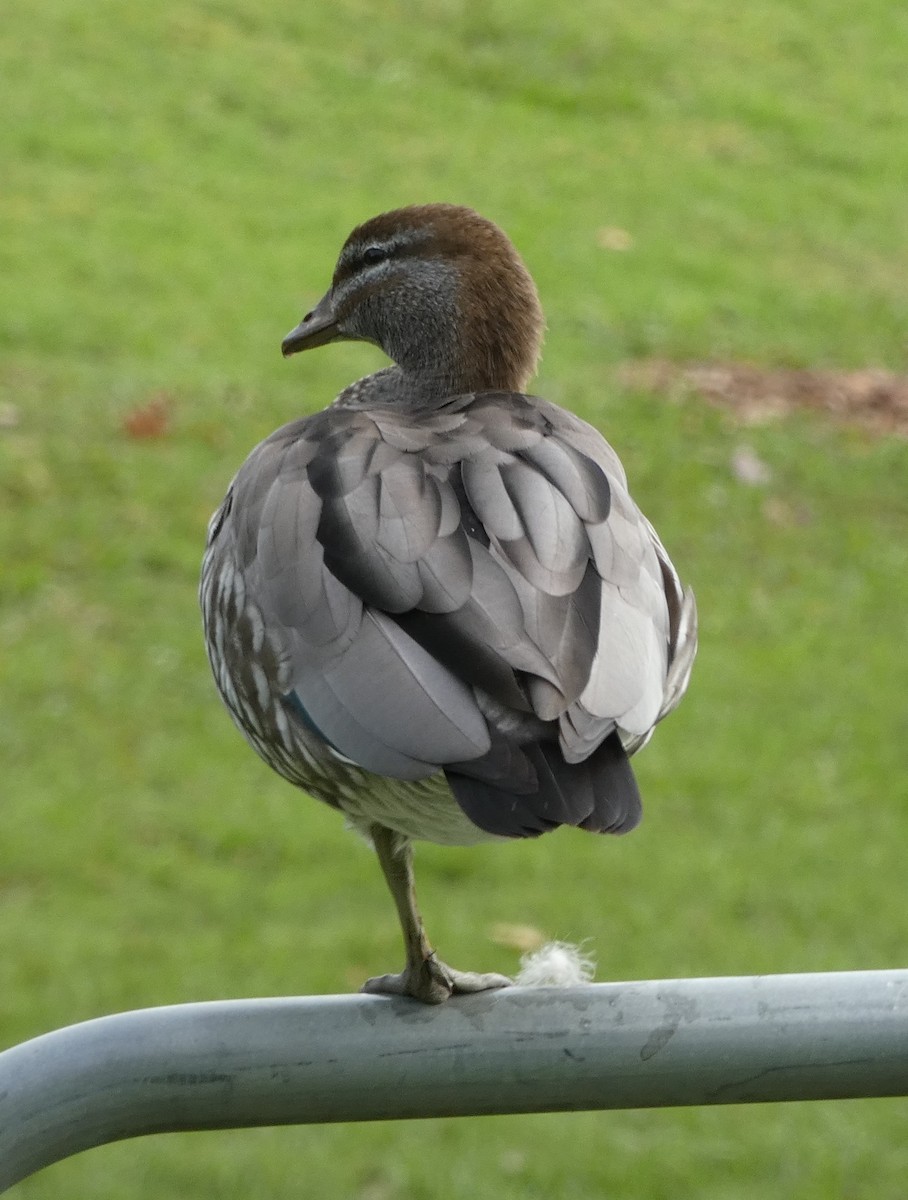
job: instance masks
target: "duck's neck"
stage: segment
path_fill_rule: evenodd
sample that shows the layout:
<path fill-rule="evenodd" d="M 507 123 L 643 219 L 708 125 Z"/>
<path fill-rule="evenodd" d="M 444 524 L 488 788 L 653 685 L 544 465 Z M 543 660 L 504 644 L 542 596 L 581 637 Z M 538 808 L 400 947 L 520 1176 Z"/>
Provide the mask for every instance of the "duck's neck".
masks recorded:
<path fill-rule="evenodd" d="M 498 390 L 501 385 L 478 376 L 470 377 L 467 373 L 450 370 L 406 370 L 394 364 L 357 380 L 340 393 L 334 403 L 346 407 L 386 407 L 421 408 L 450 396 L 480 391 Z"/>

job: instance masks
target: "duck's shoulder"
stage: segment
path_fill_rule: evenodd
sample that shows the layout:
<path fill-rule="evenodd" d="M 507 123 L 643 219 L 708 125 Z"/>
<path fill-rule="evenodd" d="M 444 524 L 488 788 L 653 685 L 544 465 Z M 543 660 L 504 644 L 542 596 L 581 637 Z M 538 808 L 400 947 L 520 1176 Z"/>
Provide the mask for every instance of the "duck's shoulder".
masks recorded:
<path fill-rule="evenodd" d="M 328 408 L 285 424 L 253 449 L 230 487 L 237 509 L 255 515 L 274 486 L 311 489 L 323 499 L 348 494 L 369 478 L 375 480 L 403 472 L 423 475 L 425 470 L 447 477 L 456 466 L 474 481 L 493 474 L 507 491 L 525 492 L 530 506 L 552 487 L 562 494 L 584 520 L 601 521 L 608 512 L 610 491 L 626 491 L 626 476 L 617 454 L 596 429 L 569 411 L 534 394 L 503 391 L 486 391 L 430 398 L 417 405 L 395 401 L 365 404 L 347 401 L 344 393 Z"/>
<path fill-rule="evenodd" d="M 368 433 L 401 448 L 449 459 L 454 452 L 470 458 L 478 455 L 519 454 L 534 447 L 543 447 L 542 454 L 560 445 L 570 454 L 588 459 L 613 479 L 626 486 L 626 475 L 616 452 L 597 429 L 572 412 L 533 393 L 493 390 L 447 395 L 402 398 L 389 389 L 386 399 L 379 390 L 359 392 L 347 390 L 323 413 L 311 419 L 304 436 L 317 439 L 332 438 L 342 432 Z"/>

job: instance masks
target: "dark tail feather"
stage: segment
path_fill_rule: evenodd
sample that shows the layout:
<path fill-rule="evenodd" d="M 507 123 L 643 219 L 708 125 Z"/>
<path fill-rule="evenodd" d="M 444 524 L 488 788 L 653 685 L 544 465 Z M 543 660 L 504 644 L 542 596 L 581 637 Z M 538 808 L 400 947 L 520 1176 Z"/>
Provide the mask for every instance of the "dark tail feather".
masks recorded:
<path fill-rule="evenodd" d="M 631 831 L 639 824 L 642 817 L 642 804 L 639 789 L 627 754 L 617 733 L 613 731 L 583 765 L 589 767 L 593 775 L 596 804 L 590 816 L 580 823 L 581 827 L 592 832 L 623 834 Z"/>
<path fill-rule="evenodd" d="M 530 744 L 520 748 L 535 770 L 536 786 L 533 790 L 510 791 L 503 779 L 494 783 L 462 773 L 467 764 L 460 764 L 461 770 L 446 770 L 446 777 L 457 802 L 472 822 L 485 831 L 503 837 L 534 837 L 561 825 L 572 825 L 594 832 L 627 833 L 638 824 L 641 816 L 640 794 L 627 757 L 617 734 L 613 732 L 587 760 L 576 764 L 566 763 L 555 744 Z"/>

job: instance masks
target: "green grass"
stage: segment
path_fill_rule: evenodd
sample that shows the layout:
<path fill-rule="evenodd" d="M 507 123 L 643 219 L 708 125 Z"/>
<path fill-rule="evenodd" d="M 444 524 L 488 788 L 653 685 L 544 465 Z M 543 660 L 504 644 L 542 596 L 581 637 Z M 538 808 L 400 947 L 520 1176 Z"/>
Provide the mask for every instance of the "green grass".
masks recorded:
<path fill-rule="evenodd" d="M 45 1 L 6 0 L 0 38 L 4 115 L 0 127 L 0 406 L 14 405 L 16 421 L 0 438 L 0 1045 L 112 1010 L 222 996 L 341 991 L 398 962 L 398 934 L 376 865 L 333 815 L 273 778 L 236 735 L 214 694 L 201 646 L 195 591 L 205 521 L 249 447 L 283 420 L 318 407 L 380 357 L 367 347 L 339 346 L 283 364 L 278 340 L 327 284 L 337 247 L 353 222 L 398 203 L 441 198 L 473 204 L 508 227 L 537 277 L 550 321 L 539 390 L 599 424 L 622 454 L 639 498 L 699 596 L 703 644 L 690 697 L 638 760 L 648 819 L 635 836 L 618 842 L 565 832 L 531 845 L 419 851 L 418 872 L 431 935 L 454 964 L 512 970 L 517 956 L 490 940 L 495 921 L 529 922 L 554 936 L 591 940 L 603 979 L 901 966 L 908 937 L 905 855 L 908 787 L 908 447 L 804 417 L 745 431 L 709 407 L 628 393 L 615 383 L 618 363 L 642 355 L 831 367 L 908 365 L 907 14 L 892 2 L 672 0 L 646 7 L 590 0 L 555 7 L 540 0 L 269 6 L 259 0 Z M 908 1175 L 907 1101 L 424 1122 L 164 1137 L 90 1151 L 19 1186 L 21 1197 L 167 1198 L 323 1195 L 373 1200 L 512 1197 L 904 1200 Z M 123 435 L 124 416 L 163 393 L 171 416 L 167 436 L 138 442 Z M 774 472 L 763 490 L 737 483 L 728 464 L 745 441 Z M 598 232 L 614 226 L 632 235 L 625 253 L 600 248 Z"/>

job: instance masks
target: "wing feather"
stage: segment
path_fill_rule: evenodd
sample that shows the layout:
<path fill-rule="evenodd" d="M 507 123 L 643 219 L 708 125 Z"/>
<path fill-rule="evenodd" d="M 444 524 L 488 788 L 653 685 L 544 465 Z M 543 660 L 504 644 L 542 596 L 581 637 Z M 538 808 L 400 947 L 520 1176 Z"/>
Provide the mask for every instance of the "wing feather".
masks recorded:
<path fill-rule="evenodd" d="M 596 431 L 569 413 L 532 397 L 495 393 L 434 402 L 424 410 L 333 408 L 281 430 L 253 453 L 233 484 L 237 509 L 230 546 L 245 585 L 255 590 L 271 642 L 292 684 L 285 697 L 289 713 L 310 723 L 336 753 L 368 770 L 410 780 L 445 768 L 456 797 L 476 825 L 511 836 L 533 835 L 561 822 L 618 832 L 639 820 L 639 798 L 626 759 L 684 693 L 696 647 L 696 612 L 653 529 L 630 498 L 621 462 Z"/>

